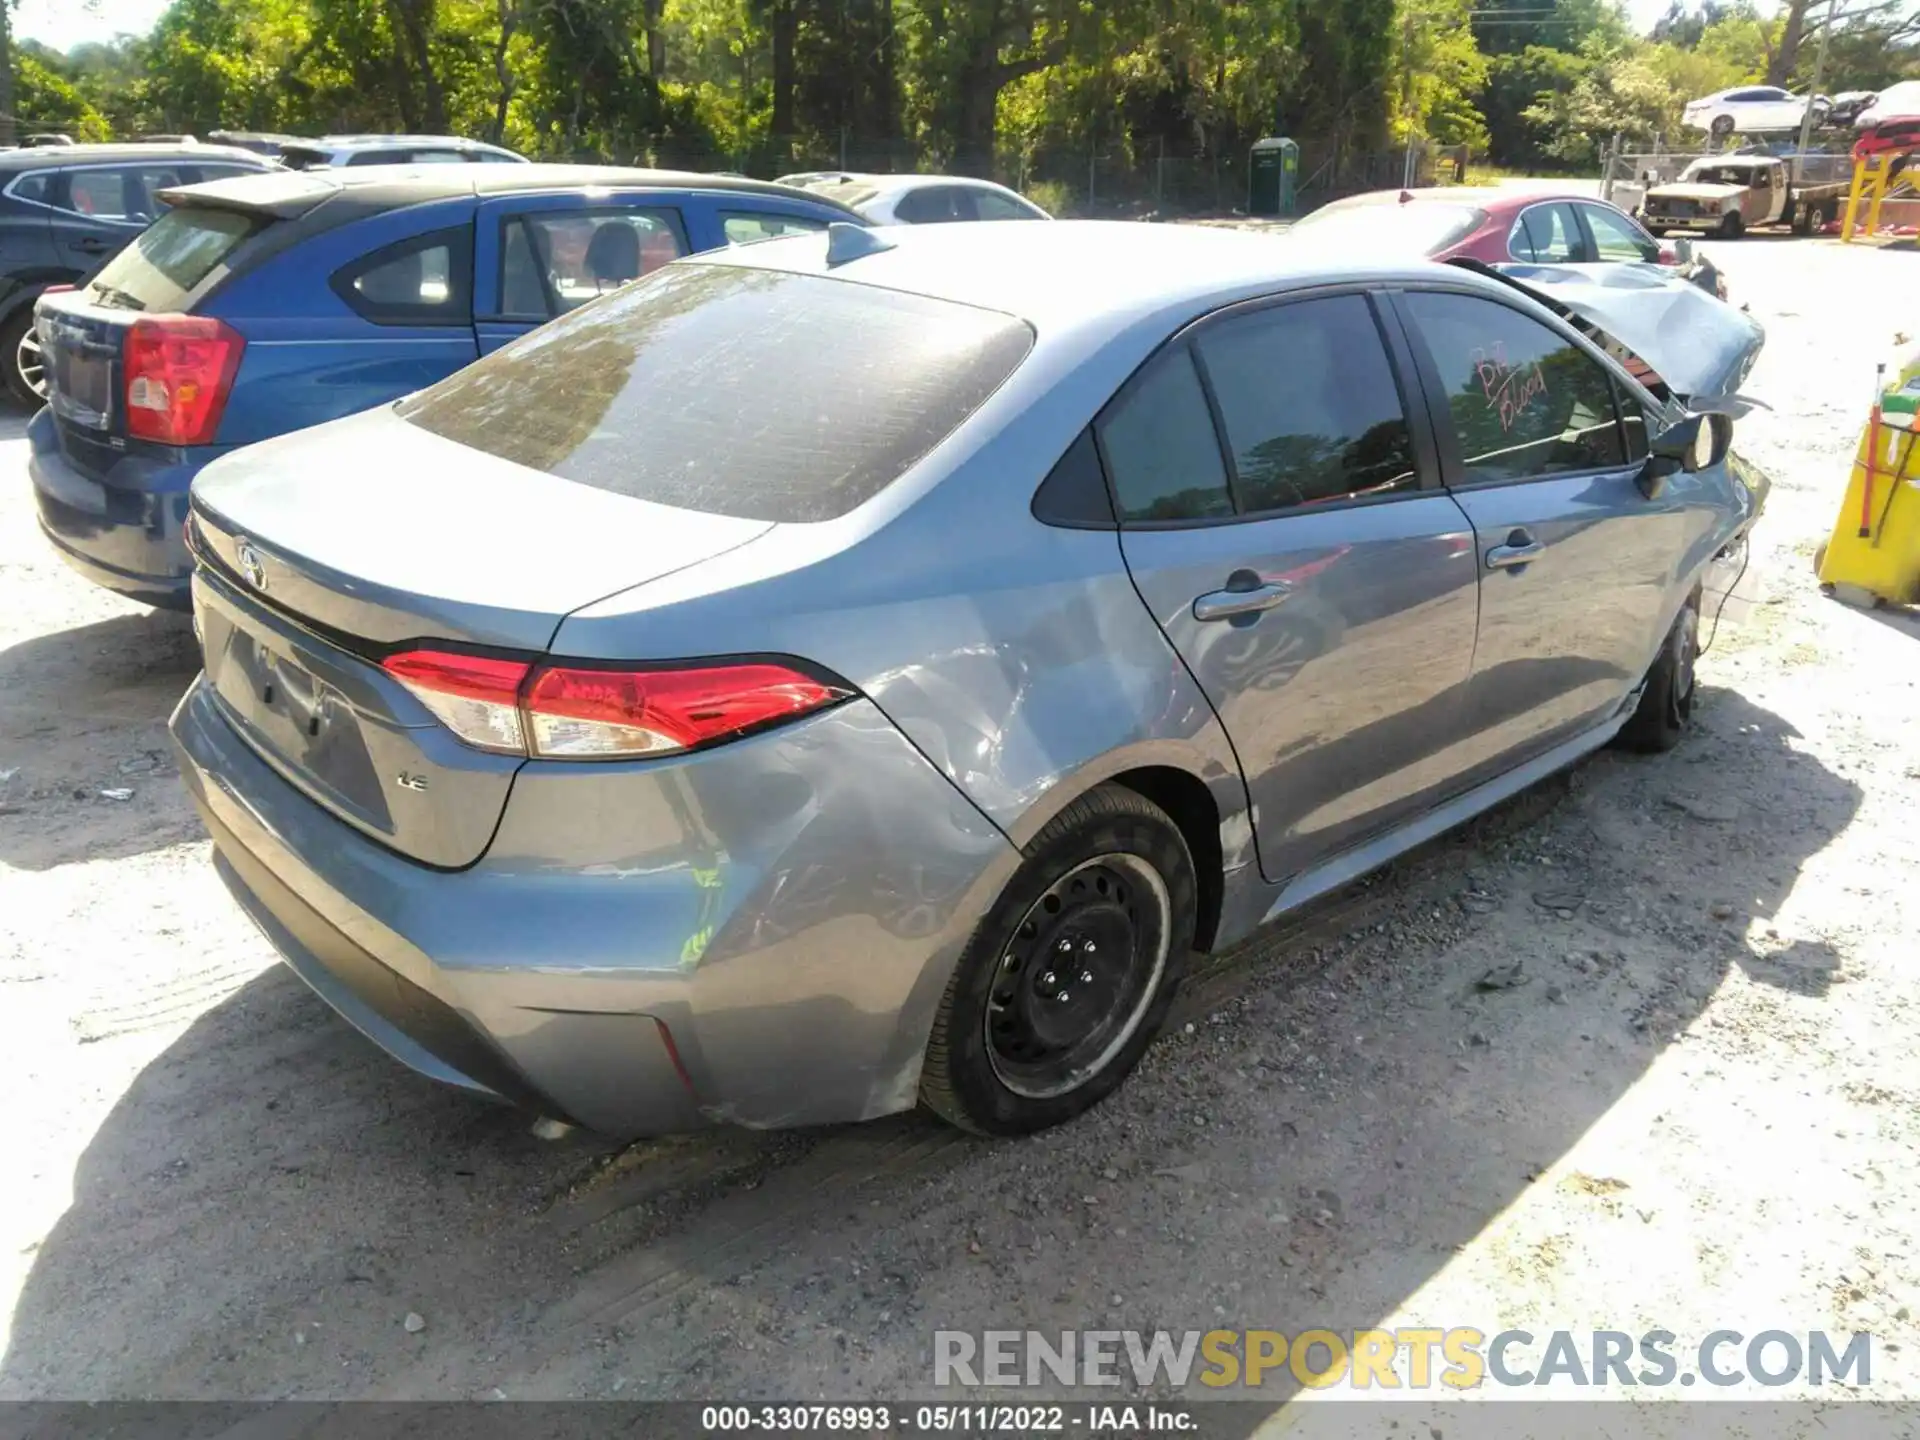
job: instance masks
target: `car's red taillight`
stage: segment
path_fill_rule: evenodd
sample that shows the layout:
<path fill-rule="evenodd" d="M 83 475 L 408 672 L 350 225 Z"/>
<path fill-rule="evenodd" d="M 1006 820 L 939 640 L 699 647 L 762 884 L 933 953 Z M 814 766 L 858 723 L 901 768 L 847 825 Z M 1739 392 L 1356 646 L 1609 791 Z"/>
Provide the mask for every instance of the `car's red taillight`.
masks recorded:
<path fill-rule="evenodd" d="M 525 753 L 525 730 L 519 708 L 519 695 L 531 668 L 528 662 L 437 651 L 416 650 L 396 654 L 383 661 L 383 668 L 402 682 L 436 717 L 466 743 L 482 749 L 505 753 Z"/>
<path fill-rule="evenodd" d="M 126 336 L 123 353 L 125 404 L 129 437 L 173 445 L 199 445 L 213 441 L 245 344 L 244 338 L 217 319 L 202 316 L 166 315 L 136 319 Z"/>
<path fill-rule="evenodd" d="M 412 650 L 391 656 L 382 664 L 464 742 L 486 750 L 555 759 L 627 758 L 678 752 L 733 737 L 834 704 L 853 692 L 844 686 L 769 659 L 668 668 L 546 665 L 438 651 Z"/>

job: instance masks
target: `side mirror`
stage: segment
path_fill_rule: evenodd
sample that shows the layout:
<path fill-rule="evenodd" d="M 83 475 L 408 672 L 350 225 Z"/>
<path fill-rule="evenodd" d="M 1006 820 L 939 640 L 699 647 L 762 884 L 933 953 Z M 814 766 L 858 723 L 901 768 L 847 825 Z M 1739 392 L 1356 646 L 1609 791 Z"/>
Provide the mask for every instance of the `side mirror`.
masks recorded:
<path fill-rule="evenodd" d="M 1673 249 L 1678 265 L 1685 266 L 1693 263 L 1695 256 L 1693 241 L 1689 238 L 1683 237 L 1676 239 L 1673 243 Z"/>
<path fill-rule="evenodd" d="M 1677 473 L 1695 473 L 1723 462 L 1730 447 L 1732 424 L 1730 416 L 1718 413 L 1688 415 L 1654 437 L 1649 446 L 1650 453 L 1639 478 L 1640 489 L 1650 500 L 1660 494 L 1668 477 Z"/>

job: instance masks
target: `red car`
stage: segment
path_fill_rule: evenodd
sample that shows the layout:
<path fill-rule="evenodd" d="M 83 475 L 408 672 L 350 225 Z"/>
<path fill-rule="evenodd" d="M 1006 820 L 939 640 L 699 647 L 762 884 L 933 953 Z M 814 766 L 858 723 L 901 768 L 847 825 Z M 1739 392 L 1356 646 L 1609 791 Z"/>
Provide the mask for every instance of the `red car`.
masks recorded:
<path fill-rule="evenodd" d="M 1623 210 L 1590 196 L 1507 188 L 1444 187 L 1367 193 L 1336 201 L 1306 215 L 1292 231 L 1341 244 L 1348 235 L 1357 249 L 1383 247 L 1401 255 L 1413 250 L 1437 260 L 1471 258 L 1490 264 L 1514 262 L 1552 264 L 1643 262 L 1678 265 L 1676 252 L 1657 241 Z"/>

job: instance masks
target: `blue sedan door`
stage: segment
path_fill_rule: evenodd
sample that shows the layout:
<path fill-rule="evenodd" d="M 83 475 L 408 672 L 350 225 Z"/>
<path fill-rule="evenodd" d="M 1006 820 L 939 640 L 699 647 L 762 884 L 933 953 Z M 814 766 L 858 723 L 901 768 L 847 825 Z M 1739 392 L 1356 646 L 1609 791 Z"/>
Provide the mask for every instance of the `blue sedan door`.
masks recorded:
<path fill-rule="evenodd" d="M 1474 646 L 1476 602 L 1472 532 L 1460 508 L 1443 490 L 1403 338 L 1381 324 L 1370 296 L 1349 290 L 1236 309 L 1211 318 L 1149 360 L 1103 413 L 1095 429 L 1120 516 L 1122 550 L 1137 589 L 1219 715 L 1240 760 L 1253 804 L 1259 866 L 1270 881 L 1284 881 L 1418 812 L 1450 788 Z"/>
<path fill-rule="evenodd" d="M 475 334 L 480 352 L 486 354 L 531 329 L 703 245 L 692 245 L 681 195 L 649 189 L 615 190 L 501 197 L 478 206 L 474 241 L 476 280 Z"/>

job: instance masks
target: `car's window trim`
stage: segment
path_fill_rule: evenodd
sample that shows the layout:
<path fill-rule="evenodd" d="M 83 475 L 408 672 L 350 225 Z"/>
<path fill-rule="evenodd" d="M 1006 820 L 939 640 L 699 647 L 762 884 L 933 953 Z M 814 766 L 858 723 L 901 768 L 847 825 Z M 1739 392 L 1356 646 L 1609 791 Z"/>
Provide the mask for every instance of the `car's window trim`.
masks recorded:
<path fill-rule="evenodd" d="M 1623 457 L 1629 452 L 1621 412 L 1623 381 L 1628 395 L 1646 399 L 1644 407 L 1661 414 L 1663 407 L 1620 366 L 1552 312 L 1538 315 L 1500 295 L 1490 295 L 1473 287 L 1436 282 L 1400 284 L 1387 292 L 1413 349 L 1415 364 L 1428 397 L 1428 411 L 1435 426 L 1445 488 L 1451 492 L 1481 491 L 1527 484 L 1544 484 L 1624 473 L 1645 462 L 1633 461 L 1493 480 L 1471 481 L 1464 479 L 1465 467 L 1448 404 L 1448 394 L 1423 333 L 1402 300 L 1405 295 L 1415 293 L 1455 294 L 1497 305 L 1540 325 L 1573 345 L 1601 368 L 1610 383 L 1615 425 Z"/>
<path fill-rule="evenodd" d="M 1431 497 L 1446 491 L 1443 459 L 1424 398 L 1426 388 L 1419 377 L 1416 358 L 1402 329 L 1405 322 L 1388 301 L 1389 288 L 1374 282 L 1342 282 L 1297 288 L 1233 301 L 1183 324 L 1134 369 L 1090 421 L 1118 530 L 1197 529 L 1315 515 Z M 1405 490 L 1250 512 L 1241 510 L 1236 466 L 1205 363 L 1190 342 L 1207 327 L 1238 317 L 1285 305 L 1355 294 L 1367 301 L 1401 401 L 1414 452 L 1417 484 Z M 1163 356 L 1187 348 L 1206 399 L 1227 480 L 1228 496 L 1235 509 L 1232 515 L 1166 520 L 1129 520 L 1114 486 L 1104 435 L 1106 422 Z"/>
<path fill-rule="evenodd" d="M 577 207 L 535 204 L 521 209 L 502 208 L 498 215 L 495 273 L 493 278 L 495 313 L 482 314 L 476 308 L 473 318 L 477 322 L 542 324 L 567 312 L 558 308 L 558 297 L 552 289 L 550 277 L 543 273 L 540 277 L 542 288 L 553 308 L 548 314 L 538 315 L 504 310 L 507 237 L 511 226 L 538 216 L 623 216 L 641 212 L 658 212 L 667 218 L 680 250 L 677 260 L 696 253 L 690 243 L 678 192 L 672 203 L 649 203 L 644 206 L 624 206 L 599 200 Z M 544 200 L 573 198 L 549 195 L 508 198 L 513 199 Z"/>

